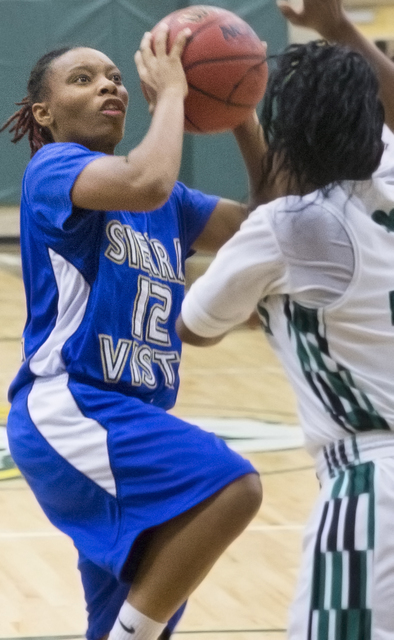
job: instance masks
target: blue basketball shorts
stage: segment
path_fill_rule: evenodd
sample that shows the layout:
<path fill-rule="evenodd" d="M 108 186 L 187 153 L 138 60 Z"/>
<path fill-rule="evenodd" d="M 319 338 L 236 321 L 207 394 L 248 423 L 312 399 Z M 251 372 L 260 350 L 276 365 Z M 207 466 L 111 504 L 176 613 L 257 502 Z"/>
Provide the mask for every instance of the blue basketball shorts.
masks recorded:
<path fill-rule="evenodd" d="M 127 594 L 132 574 L 128 573 L 126 582 L 122 570 L 127 560 L 133 562 L 132 546 L 141 533 L 165 522 L 193 507 L 242 475 L 255 472 L 251 463 L 229 449 L 225 443 L 214 435 L 181 420 L 159 408 L 115 391 L 102 390 L 70 379 L 66 373 L 52 378 L 39 378 L 19 391 L 13 401 L 8 422 L 8 437 L 12 456 L 50 521 L 72 539 L 79 553 L 79 564 L 87 603 L 89 640 L 97 640 L 110 631 L 120 607 Z"/>

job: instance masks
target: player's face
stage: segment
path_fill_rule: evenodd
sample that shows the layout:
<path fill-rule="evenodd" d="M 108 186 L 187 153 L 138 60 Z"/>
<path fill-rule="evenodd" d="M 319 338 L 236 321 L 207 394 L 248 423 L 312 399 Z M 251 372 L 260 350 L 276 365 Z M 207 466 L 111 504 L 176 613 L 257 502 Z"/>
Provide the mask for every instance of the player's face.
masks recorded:
<path fill-rule="evenodd" d="M 94 150 L 112 154 L 116 146 L 123 137 L 126 111 L 128 103 L 128 93 L 122 82 L 119 70 L 107 56 L 96 50 L 88 48 L 77 48 L 66 53 L 53 61 L 48 73 L 48 98 L 45 102 L 50 119 L 49 126 L 55 142 L 75 142 Z"/>

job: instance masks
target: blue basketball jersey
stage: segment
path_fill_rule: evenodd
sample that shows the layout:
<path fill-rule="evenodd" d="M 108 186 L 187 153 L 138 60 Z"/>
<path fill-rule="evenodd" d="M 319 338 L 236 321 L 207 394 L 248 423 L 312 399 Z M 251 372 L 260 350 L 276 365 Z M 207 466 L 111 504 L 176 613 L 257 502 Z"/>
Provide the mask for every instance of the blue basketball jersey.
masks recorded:
<path fill-rule="evenodd" d="M 71 203 L 71 191 L 77 177 L 88 163 L 103 155 L 74 143 L 52 143 L 43 147 L 30 162 L 24 175 L 21 208 L 21 245 L 23 272 L 27 303 L 27 320 L 23 336 L 24 362 L 11 386 L 9 396 L 11 401 L 18 390 L 38 376 L 53 376 L 66 372 L 74 379 L 100 388 L 113 389 L 167 409 L 174 405 L 179 382 L 178 377 L 181 343 L 175 331 L 175 320 L 180 312 L 184 291 L 184 264 L 193 243 L 203 229 L 218 200 L 177 183 L 168 201 L 159 209 L 149 212 L 80 210 Z"/>

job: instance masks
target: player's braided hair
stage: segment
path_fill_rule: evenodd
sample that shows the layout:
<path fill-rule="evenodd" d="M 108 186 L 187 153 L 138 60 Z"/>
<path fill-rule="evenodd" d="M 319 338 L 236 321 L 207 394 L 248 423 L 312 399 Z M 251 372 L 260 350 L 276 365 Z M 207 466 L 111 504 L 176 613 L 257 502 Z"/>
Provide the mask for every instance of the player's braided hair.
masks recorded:
<path fill-rule="evenodd" d="M 21 108 L 13 114 L 4 124 L 0 129 L 1 132 L 8 128 L 14 135 L 11 141 L 16 143 L 28 134 L 28 138 L 32 156 L 44 145 L 53 141 L 52 135 L 48 128 L 40 126 L 35 119 L 32 112 L 32 105 L 43 100 L 48 90 L 47 81 L 47 72 L 53 60 L 61 56 L 72 48 L 70 47 L 64 47 L 44 54 L 36 63 L 30 74 L 27 89 L 28 95 L 20 102 L 14 103 Z"/>
<path fill-rule="evenodd" d="M 312 188 L 321 189 L 326 193 L 335 185 L 346 180 L 352 181 L 369 179 L 379 164 L 384 148 L 381 138 L 384 119 L 384 108 L 378 96 L 379 89 L 376 74 L 363 56 L 347 48 L 321 40 L 302 45 L 290 45 L 277 59 L 277 68 L 271 71 L 262 111 L 262 124 L 269 149 L 268 156 L 269 164 L 289 172 L 301 195 Z"/>

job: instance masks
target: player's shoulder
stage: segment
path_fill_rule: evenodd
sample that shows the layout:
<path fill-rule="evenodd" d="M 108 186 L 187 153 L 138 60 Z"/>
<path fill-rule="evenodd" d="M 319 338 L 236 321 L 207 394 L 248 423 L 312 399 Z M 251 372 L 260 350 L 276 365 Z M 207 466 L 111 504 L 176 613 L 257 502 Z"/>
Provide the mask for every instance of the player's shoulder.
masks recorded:
<path fill-rule="evenodd" d="M 197 189 L 185 185 L 184 183 L 177 181 L 175 184 L 168 203 L 171 203 L 177 207 L 179 213 L 189 216 L 200 215 L 210 215 L 220 200 L 220 196 L 207 194 Z"/>
<path fill-rule="evenodd" d="M 319 192 L 315 192 L 304 196 L 287 195 L 258 206 L 249 214 L 249 219 L 257 223 L 268 223 L 274 226 L 298 217 L 304 214 L 304 219 L 318 215 L 324 200 Z"/>
<path fill-rule="evenodd" d="M 97 155 L 82 145 L 75 143 L 50 143 L 45 145 L 40 149 L 36 153 L 30 161 L 26 169 L 25 176 L 28 177 L 38 172 L 41 172 L 54 167 L 56 164 L 69 162 L 72 159 L 76 159 L 88 156 L 93 156 Z"/>
<path fill-rule="evenodd" d="M 297 242 L 297 238 L 330 237 L 340 231 L 344 225 L 344 211 L 346 202 L 350 197 L 339 187 L 334 187 L 328 195 L 324 195 L 321 191 L 316 191 L 301 197 L 292 195 L 279 198 L 269 203 L 259 206 L 249 217 L 250 222 L 260 228 L 261 232 L 274 234 L 278 242 Z"/>
<path fill-rule="evenodd" d="M 31 160 L 29 164 L 33 164 L 37 162 L 41 162 L 45 160 L 51 160 L 58 157 L 80 156 L 91 155 L 97 155 L 97 153 L 78 143 L 70 142 L 53 142 L 44 145 L 38 150 Z"/>
<path fill-rule="evenodd" d="M 182 182 L 176 180 L 171 194 L 170 199 L 176 200 L 182 202 L 191 198 L 195 193 L 199 193 L 198 191 L 186 185 Z"/>

